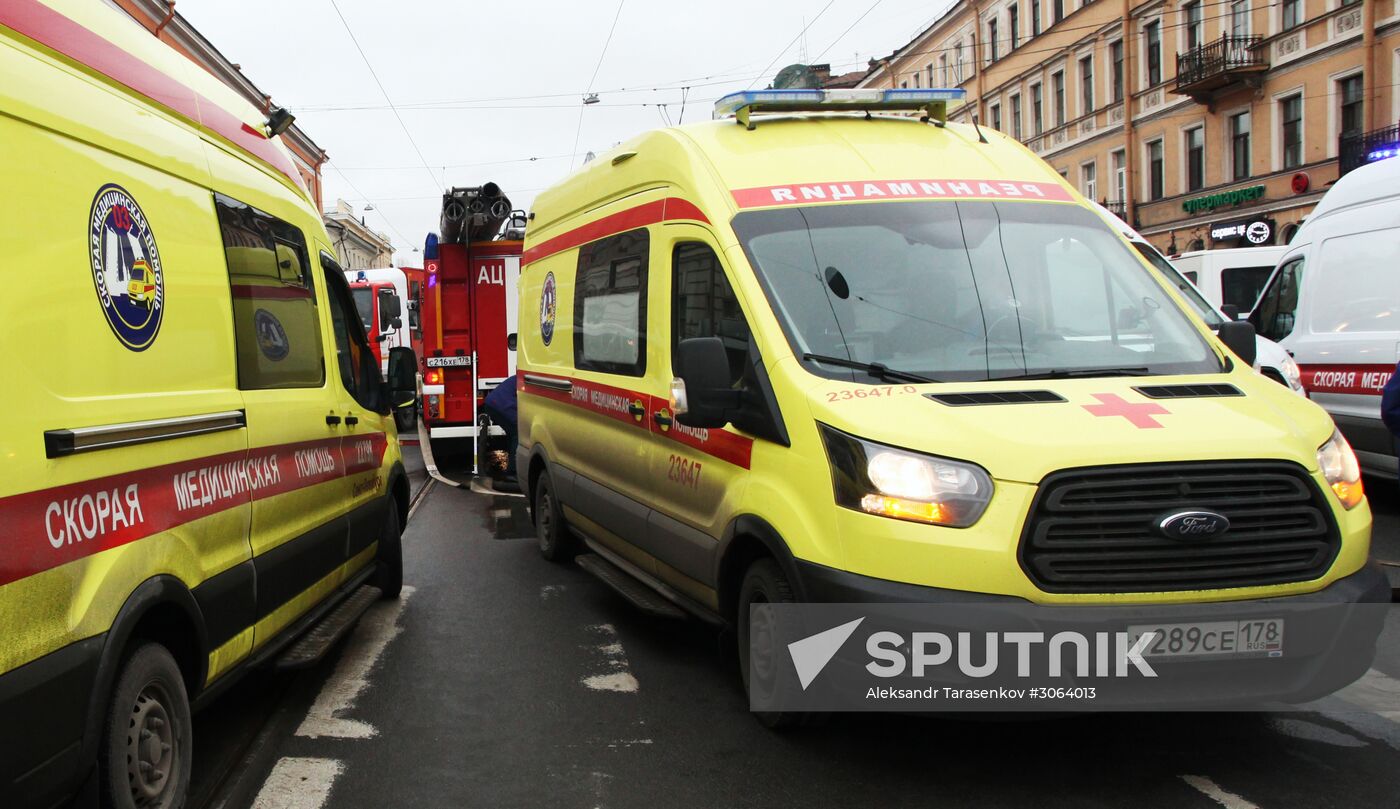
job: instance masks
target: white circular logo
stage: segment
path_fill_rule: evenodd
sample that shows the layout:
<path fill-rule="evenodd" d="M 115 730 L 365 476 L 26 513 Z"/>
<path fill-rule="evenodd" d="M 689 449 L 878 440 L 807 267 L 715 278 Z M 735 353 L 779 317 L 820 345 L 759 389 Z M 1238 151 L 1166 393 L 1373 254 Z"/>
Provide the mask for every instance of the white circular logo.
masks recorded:
<path fill-rule="evenodd" d="M 89 221 L 89 251 L 94 284 L 105 316 L 113 332 L 124 346 L 133 351 L 143 351 L 154 342 L 163 319 L 164 289 L 162 264 L 154 236 L 144 213 L 126 190 L 115 184 L 107 184 L 100 188 L 93 200 Z"/>

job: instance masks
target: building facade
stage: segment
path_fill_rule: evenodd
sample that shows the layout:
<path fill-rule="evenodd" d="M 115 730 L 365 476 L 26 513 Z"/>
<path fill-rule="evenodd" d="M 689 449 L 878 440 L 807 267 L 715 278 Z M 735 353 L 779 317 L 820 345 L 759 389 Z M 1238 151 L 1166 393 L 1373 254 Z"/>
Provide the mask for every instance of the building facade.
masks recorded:
<path fill-rule="evenodd" d="M 263 112 L 269 111 L 271 98 L 249 80 L 241 71 L 240 66 L 225 57 L 174 9 L 176 3 L 165 0 L 105 0 L 110 4 L 124 11 L 146 29 L 230 87 Z M 322 207 L 322 167 L 328 155 L 294 123 L 281 136 L 318 209 Z"/>
<path fill-rule="evenodd" d="M 387 236 L 371 229 L 366 225 L 362 216 L 357 216 L 352 206 L 344 200 L 337 199 L 335 206 L 323 211 L 323 217 L 328 233 L 335 248 L 340 266 L 347 270 L 386 268 L 392 266 L 393 246 Z"/>
<path fill-rule="evenodd" d="M 962 87 L 968 100 L 949 117 L 979 122 L 1015 137 L 1048 162 L 1085 196 L 1105 203 L 1164 251 L 1285 243 L 1341 171 L 1385 151 L 1400 113 L 1400 0 L 959 0 L 942 18 L 870 70 L 860 87 Z"/>

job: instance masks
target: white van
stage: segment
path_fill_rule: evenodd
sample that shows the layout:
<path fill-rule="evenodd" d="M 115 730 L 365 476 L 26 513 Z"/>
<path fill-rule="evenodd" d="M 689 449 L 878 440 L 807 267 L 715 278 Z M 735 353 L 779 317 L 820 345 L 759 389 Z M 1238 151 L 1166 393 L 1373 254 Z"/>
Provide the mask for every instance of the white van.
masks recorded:
<path fill-rule="evenodd" d="M 1260 247 L 1217 249 L 1192 251 L 1171 256 L 1171 261 L 1206 297 L 1215 307 L 1233 313 L 1244 313 L 1250 311 L 1280 258 L 1287 250 L 1286 245 Z M 1233 312 L 1227 307 L 1235 307 Z"/>
<path fill-rule="evenodd" d="M 1168 282 L 1178 289 L 1201 318 L 1214 330 L 1230 318 L 1219 307 L 1206 299 L 1201 292 L 1173 263 L 1168 261 L 1154 246 L 1123 220 L 1101 205 L 1090 200 L 1091 204 L 1099 211 Z M 1256 335 L 1256 356 L 1254 367 L 1257 372 L 1303 395 L 1299 366 L 1281 346 L 1261 336 Z"/>
<path fill-rule="evenodd" d="M 1308 395 L 1327 409 L 1353 446 L 1366 471 L 1392 477 L 1396 475 L 1395 443 L 1379 416 L 1381 392 L 1400 358 L 1400 187 L 1400 159 L 1389 159 L 1359 168 L 1343 177 L 1329 190 L 1291 242 L 1249 318 L 1259 333 L 1279 343 L 1297 359 Z"/>

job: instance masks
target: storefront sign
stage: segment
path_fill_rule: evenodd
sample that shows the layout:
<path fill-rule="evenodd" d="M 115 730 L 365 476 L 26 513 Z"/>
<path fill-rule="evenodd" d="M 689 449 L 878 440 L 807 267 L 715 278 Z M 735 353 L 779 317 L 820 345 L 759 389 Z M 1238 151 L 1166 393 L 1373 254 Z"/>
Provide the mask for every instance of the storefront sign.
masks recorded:
<path fill-rule="evenodd" d="M 1218 207 L 1231 206 L 1263 198 L 1265 191 L 1265 185 L 1256 185 L 1185 200 L 1182 204 L 1183 210 L 1190 214 L 1213 210 Z"/>
<path fill-rule="evenodd" d="M 1272 244 L 1275 236 L 1276 226 L 1274 219 L 1257 218 L 1215 223 L 1210 226 L 1210 234 L 1213 242 L 1237 242 L 1238 246 L 1259 246 Z"/>

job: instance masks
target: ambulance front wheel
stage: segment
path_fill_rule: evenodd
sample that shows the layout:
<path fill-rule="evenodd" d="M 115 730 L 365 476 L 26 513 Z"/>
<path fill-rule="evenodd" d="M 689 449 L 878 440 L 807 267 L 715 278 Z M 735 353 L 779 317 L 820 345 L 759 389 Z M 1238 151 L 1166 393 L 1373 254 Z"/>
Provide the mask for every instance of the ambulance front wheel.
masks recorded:
<path fill-rule="evenodd" d="M 741 583 L 736 619 L 737 655 L 746 695 L 752 700 L 755 694 L 770 695 L 778 675 L 780 653 L 769 634 L 772 630 L 771 619 L 765 622 L 761 613 L 757 620 L 750 617 L 751 607 L 760 604 L 792 603 L 796 600 L 791 584 L 777 563 L 770 558 L 760 558 L 750 565 Z M 766 727 L 775 730 L 820 724 L 824 717 L 820 714 L 786 711 L 752 711 L 755 718 Z M 751 643 L 756 635 L 758 644 Z"/>
<path fill-rule="evenodd" d="M 538 545 L 541 555 L 548 560 L 558 562 L 566 561 L 574 555 L 574 541 L 563 518 L 562 510 L 553 489 L 552 481 L 548 471 L 542 471 L 534 486 L 533 514 Z"/>
<path fill-rule="evenodd" d="M 181 809 L 185 804 L 190 782 L 192 753 L 190 705 L 182 673 L 169 651 L 160 644 L 148 642 L 140 645 L 128 656 L 118 676 L 105 723 L 99 764 L 102 804 L 109 809 Z"/>
<path fill-rule="evenodd" d="M 386 510 L 384 526 L 381 532 L 376 557 L 376 569 L 371 583 L 380 589 L 384 599 L 398 598 L 402 588 L 402 577 L 403 569 L 401 532 L 398 511 L 398 504 L 394 497 L 390 495 Z"/>

